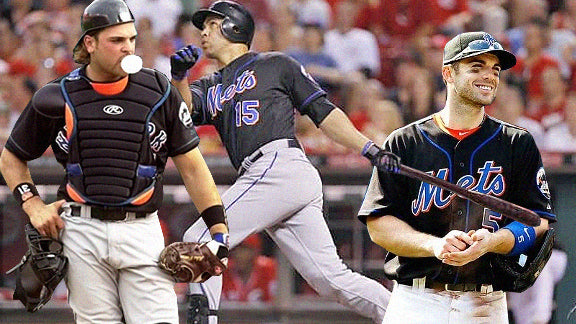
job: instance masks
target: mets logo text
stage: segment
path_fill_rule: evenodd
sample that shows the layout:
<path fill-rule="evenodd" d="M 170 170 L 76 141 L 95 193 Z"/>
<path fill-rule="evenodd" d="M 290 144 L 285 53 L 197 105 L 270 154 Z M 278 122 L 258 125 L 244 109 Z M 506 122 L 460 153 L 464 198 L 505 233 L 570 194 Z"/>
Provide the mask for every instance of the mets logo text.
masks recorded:
<path fill-rule="evenodd" d="M 486 161 L 483 166 L 477 170 L 479 177 L 477 181 L 472 175 L 466 175 L 462 177 L 457 181 L 457 185 L 480 193 L 497 196 L 501 196 L 505 191 L 505 181 L 502 172 L 502 167 L 495 166 L 494 161 Z M 426 212 L 430 211 L 431 207 L 435 206 L 440 209 L 447 208 L 452 200 L 457 196 L 453 193 L 445 193 L 441 188 L 422 182 L 416 199 L 412 201 L 411 210 L 413 215 L 417 216 L 422 212 Z M 445 168 L 437 172 L 436 177 L 447 180 L 449 176 L 449 170 Z M 427 173 L 434 176 L 434 172 L 432 171 Z"/>
<path fill-rule="evenodd" d="M 227 102 L 233 99 L 236 94 L 240 94 L 248 90 L 252 89 L 257 85 L 257 81 L 253 71 L 245 71 L 236 79 L 236 83 L 230 85 L 223 91 L 222 84 L 218 84 L 209 88 L 207 92 L 207 107 L 212 117 L 216 116 L 218 111 L 222 111 L 222 105 Z"/>

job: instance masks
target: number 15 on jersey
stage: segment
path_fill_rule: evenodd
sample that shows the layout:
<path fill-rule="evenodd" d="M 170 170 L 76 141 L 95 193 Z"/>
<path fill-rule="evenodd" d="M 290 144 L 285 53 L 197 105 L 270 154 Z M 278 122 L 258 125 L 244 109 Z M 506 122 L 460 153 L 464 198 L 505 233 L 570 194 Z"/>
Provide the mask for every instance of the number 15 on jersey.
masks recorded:
<path fill-rule="evenodd" d="M 240 127 L 244 124 L 249 126 L 256 124 L 259 120 L 259 113 L 258 109 L 260 105 L 259 100 L 248 100 L 244 101 L 238 102 L 235 105 L 235 121 L 236 127 Z"/>

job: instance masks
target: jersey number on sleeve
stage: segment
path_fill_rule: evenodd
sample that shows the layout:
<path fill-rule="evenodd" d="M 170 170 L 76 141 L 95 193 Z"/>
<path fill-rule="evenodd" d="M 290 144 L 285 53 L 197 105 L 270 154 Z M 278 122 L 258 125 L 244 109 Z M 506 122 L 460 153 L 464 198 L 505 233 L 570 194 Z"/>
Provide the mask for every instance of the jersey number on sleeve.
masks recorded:
<path fill-rule="evenodd" d="M 247 100 L 245 101 L 237 102 L 235 106 L 235 119 L 236 127 L 240 127 L 244 124 L 249 126 L 256 124 L 259 120 L 259 113 L 258 109 L 260 105 L 258 100 Z"/>

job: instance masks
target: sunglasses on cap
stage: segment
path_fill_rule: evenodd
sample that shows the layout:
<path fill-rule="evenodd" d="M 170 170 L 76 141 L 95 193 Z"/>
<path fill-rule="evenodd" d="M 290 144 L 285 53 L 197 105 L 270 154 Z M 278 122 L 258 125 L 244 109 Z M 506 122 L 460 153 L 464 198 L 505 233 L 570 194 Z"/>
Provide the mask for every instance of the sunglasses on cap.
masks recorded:
<path fill-rule="evenodd" d="M 449 64 L 462 59 L 486 53 L 490 53 L 498 56 L 501 66 L 503 70 L 513 67 L 516 63 L 516 59 L 514 55 L 504 49 L 500 43 L 490 35 L 484 32 L 466 32 L 458 35 L 449 41 L 445 46 L 443 64 Z"/>
<path fill-rule="evenodd" d="M 495 42 L 489 42 L 485 40 L 476 40 L 471 42 L 467 45 L 467 50 L 468 48 L 474 51 L 489 50 L 503 50 L 503 48 L 500 43 L 493 41 Z"/>

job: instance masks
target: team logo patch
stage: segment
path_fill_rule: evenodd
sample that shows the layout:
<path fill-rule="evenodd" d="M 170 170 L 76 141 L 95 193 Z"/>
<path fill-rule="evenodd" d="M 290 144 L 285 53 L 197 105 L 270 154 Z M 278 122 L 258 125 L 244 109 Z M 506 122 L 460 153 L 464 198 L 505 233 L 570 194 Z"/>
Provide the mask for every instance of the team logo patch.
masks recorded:
<path fill-rule="evenodd" d="M 119 115 L 123 113 L 123 108 L 117 105 L 106 105 L 103 109 L 103 110 L 106 114 L 113 115 Z"/>
<path fill-rule="evenodd" d="M 186 103 L 182 102 L 179 109 L 179 118 L 183 125 L 188 128 L 192 127 L 193 123 L 192 122 L 192 118 L 190 114 L 187 106 Z"/>
<path fill-rule="evenodd" d="M 548 199 L 551 197 L 548 184 L 546 178 L 545 171 L 543 167 L 541 167 L 538 171 L 536 177 L 536 183 L 538 188 L 543 195 Z"/>
<path fill-rule="evenodd" d="M 484 33 L 483 38 L 490 46 L 492 46 L 496 43 L 497 43 L 496 39 L 493 38 L 490 34 L 486 33 Z"/>

